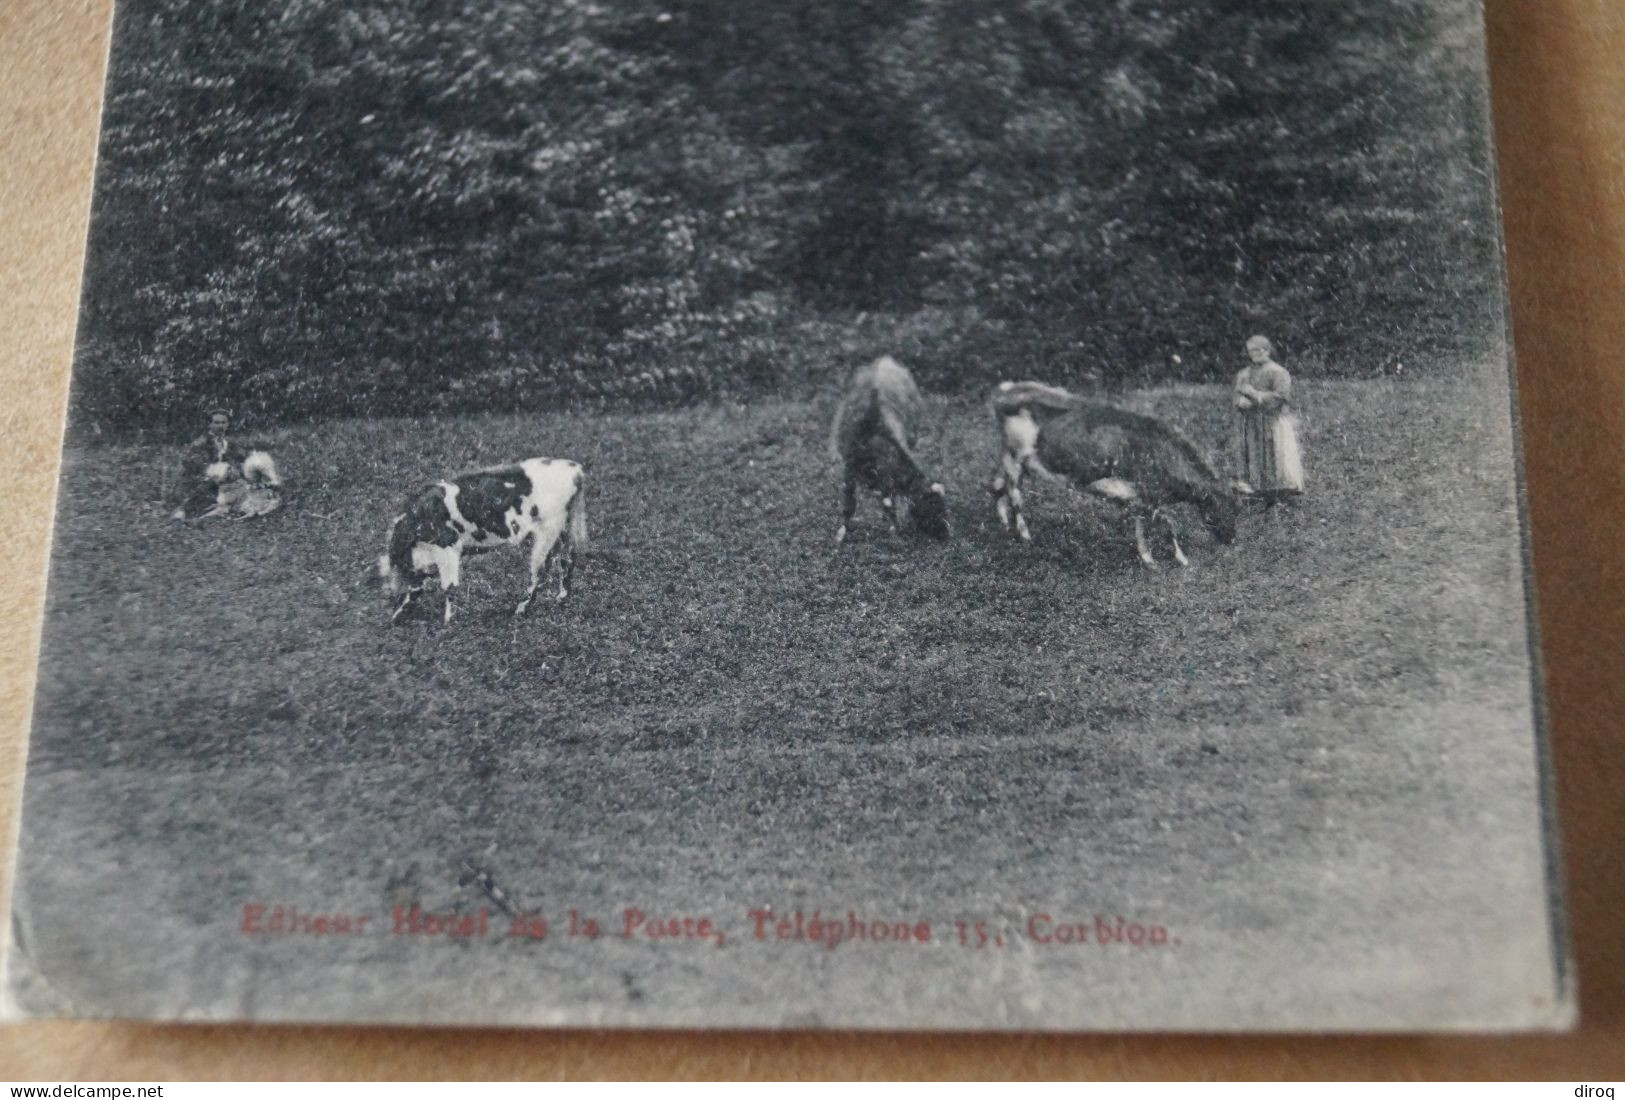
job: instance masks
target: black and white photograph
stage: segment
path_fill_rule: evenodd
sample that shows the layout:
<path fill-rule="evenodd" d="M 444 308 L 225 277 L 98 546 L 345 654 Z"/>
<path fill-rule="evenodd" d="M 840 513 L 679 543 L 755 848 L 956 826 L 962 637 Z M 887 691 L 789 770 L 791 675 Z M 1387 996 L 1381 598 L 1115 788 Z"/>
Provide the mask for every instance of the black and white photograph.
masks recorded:
<path fill-rule="evenodd" d="M 484 4 L 378 0 L 121 0 L 113 24 L 5 958 L 5 1010 L 17 1016 L 579 1027 L 1219 1032 L 1558 1030 L 1575 1016 L 1550 789 L 1479 0 L 1110 0 L 782 0 L 489 0 Z"/>

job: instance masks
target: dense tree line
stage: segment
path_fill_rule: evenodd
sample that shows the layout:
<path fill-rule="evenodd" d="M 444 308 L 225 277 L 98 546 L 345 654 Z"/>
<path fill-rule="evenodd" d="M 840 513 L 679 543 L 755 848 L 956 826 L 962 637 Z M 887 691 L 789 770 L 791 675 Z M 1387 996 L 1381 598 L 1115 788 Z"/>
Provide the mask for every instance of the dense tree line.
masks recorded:
<path fill-rule="evenodd" d="M 1237 365 L 1241 337 L 1261 327 L 1293 355 L 1331 373 L 1361 374 L 1478 351 L 1499 311 L 1477 5 L 1467 0 L 1203 0 L 961 0 L 776 0 L 494 0 L 461 6 L 424 0 L 287 0 L 283 3 L 128 0 L 118 10 L 74 397 L 78 423 L 112 429 L 169 423 L 214 400 L 279 417 L 547 406 L 577 400 L 685 400 L 721 391 L 807 388 L 868 353 L 898 351 L 940 389 L 1021 373 L 1064 381 L 1218 377 Z"/>

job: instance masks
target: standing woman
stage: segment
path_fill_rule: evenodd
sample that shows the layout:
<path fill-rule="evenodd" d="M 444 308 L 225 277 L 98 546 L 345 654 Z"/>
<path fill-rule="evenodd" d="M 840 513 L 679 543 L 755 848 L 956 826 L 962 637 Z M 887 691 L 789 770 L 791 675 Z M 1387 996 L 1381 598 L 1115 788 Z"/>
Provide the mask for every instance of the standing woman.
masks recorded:
<path fill-rule="evenodd" d="M 1270 507 L 1284 499 L 1303 492 L 1304 478 L 1294 418 L 1291 410 L 1292 384 L 1287 370 L 1274 360 L 1274 347 L 1266 337 L 1257 334 L 1246 341 L 1246 351 L 1251 363 L 1238 374 L 1235 384 L 1235 405 L 1240 415 L 1240 476 L 1247 486 Z"/>

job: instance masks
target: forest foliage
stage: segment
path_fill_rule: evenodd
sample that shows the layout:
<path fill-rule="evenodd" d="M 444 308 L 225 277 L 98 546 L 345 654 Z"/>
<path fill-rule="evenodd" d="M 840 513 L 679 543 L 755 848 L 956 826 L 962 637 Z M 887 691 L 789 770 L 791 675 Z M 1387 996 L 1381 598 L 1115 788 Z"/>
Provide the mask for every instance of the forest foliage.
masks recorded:
<path fill-rule="evenodd" d="M 1016 375 L 1072 384 L 1220 378 L 1239 366 L 1241 340 L 1265 330 L 1294 362 L 1328 374 L 1370 375 L 1480 352 L 1499 334 L 1501 302 L 1478 4 L 1468 0 L 1279 3 L 1275 0 L 952 0 L 778 0 L 493 0 L 460 6 L 421 0 L 287 0 L 281 3 L 127 0 L 116 20 L 72 407 L 76 427 L 113 432 L 192 420 L 206 403 L 232 404 L 252 419 L 545 408 L 583 401 L 686 401 L 724 393 L 803 392 L 881 351 L 905 357 L 930 389 L 964 390 Z"/>

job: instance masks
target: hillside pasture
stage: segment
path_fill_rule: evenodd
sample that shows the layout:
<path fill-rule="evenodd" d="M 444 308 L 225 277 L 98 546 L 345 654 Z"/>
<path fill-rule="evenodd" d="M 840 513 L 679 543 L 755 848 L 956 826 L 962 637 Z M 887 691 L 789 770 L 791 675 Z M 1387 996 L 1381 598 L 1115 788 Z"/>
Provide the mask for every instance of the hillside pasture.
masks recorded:
<path fill-rule="evenodd" d="M 40 1003 L 96 1004 L 90 972 L 150 994 L 151 1015 L 260 1015 L 440 1019 L 430 1002 L 400 1004 L 366 973 L 406 971 L 424 994 L 479 988 L 482 1008 L 447 1020 L 1030 1025 L 1268 1023 L 1338 987 L 1340 1022 L 1376 1026 L 1443 1011 L 1470 1021 L 1486 993 L 1547 981 L 1520 564 L 1504 394 L 1471 372 L 1416 382 L 1302 382 L 1308 493 L 1298 505 L 1245 517 L 1235 546 L 1216 545 L 1192 512 L 1181 516 L 1191 568 L 1142 569 L 1123 512 L 1031 483 L 1029 546 L 999 530 L 987 486 L 998 450 L 991 415 L 973 400 L 940 401 L 922 456 L 948 486 L 954 538 L 942 545 L 892 535 L 868 499 L 849 542 L 837 549 L 839 469 L 827 452 L 828 407 L 772 402 L 663 412 L 341 422 L 288 429 L 276 443 L 295 496 L 284 512 L 259 521 L 178 526 L 147 498 L 167 455 L 150 447 L 71 450 L 65 464 L 29 779 L 20 926 L 31 944 Z M 390 603 L 361 582 L 401 501 L 426 480 L 534 454 L 584 462 L 592 538 L 568 602 L 510 618 L 524 583 L 523 556 L 506 550 L 468 560 L 455 621 L 389 625 Z M 715 953 L 614 938 L 588 945 L 556 936 L 541 946 L 254 940 L 235 934 L 236 907 L 250 898 L 384 913 L 404 900 L 443 910 L 487 906 L 478 872 L 557 922 L 570 907 L 614 917 L 627 904 L 715 915 L 738 943 Z M 834 969 L 828 953 L 764 954 L 743 914 L 761 904 L 884 911 L 929 919 L 987 918 L 1018 932 L 1033 909 L 1127 915 L 1173 928 L 1183 946 L 1165 955 L 1048 955 L 1021 941 L 998 966 L 944 943 L 913 957 L 872 947 L 871 965 Z M 1232 414 L 1222 387 L 1135 392 L 1122 400 L 1172 419 L 1227 468 Z M 181 967 L 198 975 L 184 1004 L 152 976 Z M 28 920 L 65 906 L 92 915 L 72 931 Z M 63 874 L 50 851 L 106 852 Z"/>

